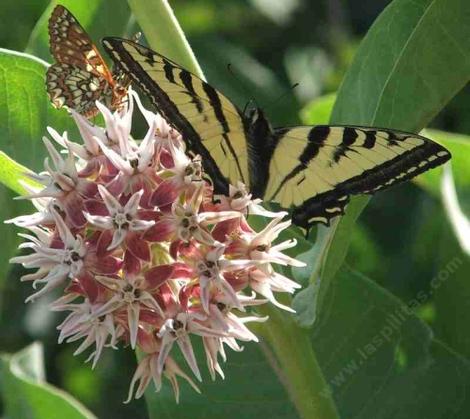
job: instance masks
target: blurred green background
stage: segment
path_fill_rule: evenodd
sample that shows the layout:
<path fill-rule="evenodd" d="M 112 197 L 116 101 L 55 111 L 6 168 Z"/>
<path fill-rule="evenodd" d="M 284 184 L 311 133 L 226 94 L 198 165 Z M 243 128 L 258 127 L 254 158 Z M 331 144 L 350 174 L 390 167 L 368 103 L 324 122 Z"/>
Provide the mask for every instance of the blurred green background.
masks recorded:
<path fill-rule="evenodd" d="M 361 39 L 372 23 L 389 2 L 385 0 L 223 0 L 171 0 L 171 5 L 209 81 L 242 107 L 252 99 L 268 113 L 275 125 L 300 123 L 303 109 L 318 97 L 336 91 Z M 347 258 L 349 265 L 372 278 L 403 301 L 408 303 L 418 292 L 429 290 L 431 280 L 443 266 L 461 253 L 445 215 L 439 198 L 426 193 L 414 183 L 408 183 L 374 197 L 362 215 L 354 231 L 351 248 Z M 26 307 L 23 303 L 31 288 L 17 281 L 20 268 L 15 266 L 11 272 L 0 279 L 0 352 L 16 352 L 35 339 L 45 343 L 48 381 L 73 394 L 101 418 L 146 417 L 144 402 L 140 401 L 122 405 L 135 364 L 133 351 L 107 351 L 94 372 L 83 362 L 86 356 L 72 357 L 75 345 L 57 345 L 55 327 L 61 319 L 45 310 L 46 300 Z M 462 265 L 419 310 L 418 314 L 429 324 L 437 337 L 459 354 L 470 356 L 470 333 L 463 333 L 470 323 L 470 287 L 468 283 L 470 271 L 468 258 L 462 257 Z M 29 41 L 31 32 L 50 2 L 43 0 L 19 0 L 1 3 L 0 12 L 0 47 L 24 52 Z M 466 88 L 433 120 L 432 127 L 462 133 L 470 133 L 470 89 Z M 120 35 L 134 30 L 132 23 L 120 33 L 105 32 L 105 23 L 89 29 L 96 43 L 103 35 Z M 466 195 L 461 203 L 468 213 L 470 202 Z M 122 0 L 122 13 L 126 16 L 127 4 Z"/>

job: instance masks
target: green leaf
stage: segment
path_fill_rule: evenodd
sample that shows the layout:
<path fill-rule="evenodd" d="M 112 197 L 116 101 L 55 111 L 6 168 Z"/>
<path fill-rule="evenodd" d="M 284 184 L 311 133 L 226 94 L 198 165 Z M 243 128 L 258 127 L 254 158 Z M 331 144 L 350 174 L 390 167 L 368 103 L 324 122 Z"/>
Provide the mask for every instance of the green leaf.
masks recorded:
<path fill-rule="evenodd" d="M 0 149 L 16 160 L 36 171 L 40 170 L 45 156 L 45 150 L 41 139 L 47 132 L 45 128 L 49 125 L 59 130 L 73 123 L 65 111 L 57 111 L 52 107 L 46 94 L 45 83 L 45 74 L 47 67 L 46 63 L 30 55 L 4 49 L 0 49 Z"/>
<path fill-rule="evenodd" d="M 331 119 L 332 124 L 346 124 L 380 126 L 411 131 L 420 131 L 470 79 L 470 3 L 459 0 L 395 0 L 377 19 L 362 43 L 339 91 Z M 343 218 L 334 222 L 328 231 L 324 233 L 319 244 L 325 256 L 321 263 L 322 294 L 343 261 L 348 247 L 354 222 L 367 203 L 368 198 L 361 197 L 352 199 Z"/>
<path fill-rule="evenodd" d="M 87 0 L 62 0 L 59 2 L 55 1 L 51 1 L 49 5 L 45 10 L 33 30 L 26 49 L 26 52 L 34 55 L 48 61 L 53 61 L 49 49 L 48 22 L 53 9 L 58 3 L 69 9 L 79 22 L 88 32 L 93 42 L 100 48 L 100 37 L 113 35 L 118 36 L 130 36 L 134 35 L 127 30 L 123 31 L 123 28 L 130 29 L 128 24 L 130 16 L 130 9 L 125 1 L 113 2 L 102 0 L 95 0 L 91 2 Z"/>
<path fill-rule="evenodd" d="M 470 3 L 460 0 L 395 0 L 380 16 L 369 31 L 361 45 L 340 89 L 331 122 L 347 124 L 372 125 L 415 131 L 424 127 L 468 81 L 470 76 L 470 46 L 468 42 L 470 35 Z"/>
<path fill-rule="evenodd" d="M 433 338 L 431 330 L 414 315 L 413 311 L 430 301 L 433 292 L 423 290 L 418 292 L 415 297 L 405 304 L 362 275 L 347 269 L 342 269 L 332 281 L 328 294 L 328 305 L 324 316 L 313 333 L 313 345 L 339 410 L 341 417 L 360 419 L 376 418 L 381 419 L 398 419 L 421 418 L 431 419 L 454 418 L 465 418 L 470 408 L 470 400 L 464 396 L 470 389 L 470 363 Z"/>
<path fill-rule="evenodd" d="M 96 417 L 76 400 L 64 392 L 44 382 L 44 364 L 42 348 L 36 343 L 11 356 L 2 355 L 0 367 L 1 375 L 0 388 L 5 410 L 6 416 L 12 418 L 37 419 L 61 419 L 65 417 L 69 419 L 91 419 Z"/>
<path fill-rule="evenodd" d="M 297 418 L 296 412 L 286 392 L 283 388 L 270 363 L 276 362 L 270 350 L 265 344 L 261 346 L 250 342 L 245 345 L 243 352 L 234 352 L 230 350 L 227 354 L 228 361 L 223 365 L 225 380 L 217 377 L 216 381 L 212 381 L 206 372 L 206 368 L 201 369 L 203 377 L 203 384 L 197 383 L 203 394 L 197 394 L 184 380 L 179 379 L 181 398 L 180 404 L 176 404 L 175 399 L 170 383 L 165 378 L 160 393 L 155 393 L 154 389 L 150 387 L 145 394 L 148 404 L 150 418 L 167 419 L 187 419 L 213 417 L 216 410 L 216 416 L 226 419 L 237 419 L 241 417 L 254 418 L 264 414 L 269 408 L 270 417 L 274 419 Z M 197 359 L 202 361 L 206 358 L 198 338 L 192 338 L 195 349 Z M 182 367 L 186 365 L 184 358 L 175 351 L 171 353 Z M 263 353 L 262 348 L 267 352 Z"/>
<path fill-rule="evenodd" d="M 203 73 L 169 4 L 167 0 L 151 0 L 143 2 L 136 0 L 128 0 L 129 5 L 145 35 L 151 48 L 173 60 L 186 69 L 203 78 Z"/>

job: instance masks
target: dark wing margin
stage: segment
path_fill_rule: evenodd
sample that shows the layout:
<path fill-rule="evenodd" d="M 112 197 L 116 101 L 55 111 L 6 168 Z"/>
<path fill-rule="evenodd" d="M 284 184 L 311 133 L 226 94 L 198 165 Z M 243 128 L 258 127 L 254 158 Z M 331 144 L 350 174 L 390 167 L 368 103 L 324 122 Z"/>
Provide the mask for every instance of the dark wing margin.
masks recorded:
<path fill-rule="evenodd" d="M 245 184 L 248 179 L 248 170 L 245 121 L 241 112 L 223 95 L 207 83 L 169 59 L 135 42 L 118 38 L 104 38 L 102 42 L 104 47 L 117 66 L 130 76 L 134 83 L 140 87 L 160 113 L 181 133 L 188 147 L 192 152 L 200 155 L 206 172 L 212 179 L 216 193 L 228 194 L 228 185 L 241 179 Z"/>
<path fill-rule="evenodd" d="M 317 223 L 329 225 L 332 218 L 343 214 L 351 195 L 362 194 L 371 194 L 414 177 L 449 160 L 451 155 L 444 147 L 424 137 L 414 134 L 386 129 L 350 126 L 306 126 L 275 129 L 273 155 L 270 165 L 270 179 L 267 186 L 265 196 L 266 200 L 273 200 L 286 207 L 294 206 L 293 213 L 293 222 L 305 228 Z"/>

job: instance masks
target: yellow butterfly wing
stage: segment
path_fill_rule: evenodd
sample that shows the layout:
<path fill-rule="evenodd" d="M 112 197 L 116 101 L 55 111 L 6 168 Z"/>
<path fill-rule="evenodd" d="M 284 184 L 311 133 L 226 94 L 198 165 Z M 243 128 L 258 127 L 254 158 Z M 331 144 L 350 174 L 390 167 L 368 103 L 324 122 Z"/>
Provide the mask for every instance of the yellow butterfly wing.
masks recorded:
<path fill-rule="evenodd" d="M 411 178 L 450 159 L 450 153 L 442 146 L 422 136 L 393 130 L 366 127 L 344 126 L 302 126 L 275 130 L 273 152 L 269 168 L 269 178 L 264 195 L 267 200 L 278 202 L 285 207 L 296 206 L 293 216 L 296 223 L 306 227 L 312 223 L 318 222 L 329 224 L 330 219 L 343 213 L 350 195 L 361 194 L 370 194 Z"/>
<path fill-rule="evenodd" d="M 183 136 L 191 151 L 201 155 L 205 170 L 211 176 L 217 191 L 226 193 L 228 189 L 228 180 L 232 182 L 239 180 L 248 183 L 247 143 L 243 116 L 238 108 L 212 86 L 167 58 L 145 47 L 131 41 L 114 38 L 104 38 L 103 45 L 111 57 L 133 80 L 148 96 L 157 109 Z"/>
<path fill-rule="evenodd" d="M 307 126 L 272 129 L 260 109 L 245 115 L 223 95 L 204 81 L 163 56 L 134 42 L 117 38 L 104 38 L 103 44 L 113 61 L 140 86 L 163 116 L 182 133 L 186 143 L 192 151 L 201 155 L 205 170 L 211 178 L 218 192 L 227 194 L 229 180 L 233 185 L 238 179 L 248 184 L 254 196 L 277 202 L 287 209 L 293 207 L 292 217 L 295 223 L 306 228 L 315 223 L 329 224 L 331 218 L 343 213 L 351 194 L 371 194 L 417 175 L 448 160 L 451 154 L 443 147 L 419 135 L 386 129 L 354 126 Z"/>

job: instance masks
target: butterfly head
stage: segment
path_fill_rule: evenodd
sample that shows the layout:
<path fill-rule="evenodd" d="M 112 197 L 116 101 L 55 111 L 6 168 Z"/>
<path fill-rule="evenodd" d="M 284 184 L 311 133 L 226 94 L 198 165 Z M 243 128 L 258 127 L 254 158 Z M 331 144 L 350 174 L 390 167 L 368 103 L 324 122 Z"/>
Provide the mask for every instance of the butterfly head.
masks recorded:
<path fill-rule="evenodd" d="M 265 138 L 272 133 L 272 129 L 270 124 L 263 111 L 258 107 L 247 110 L 246 116 L 249 126 L 249 130 L 254 138 Z"/>

